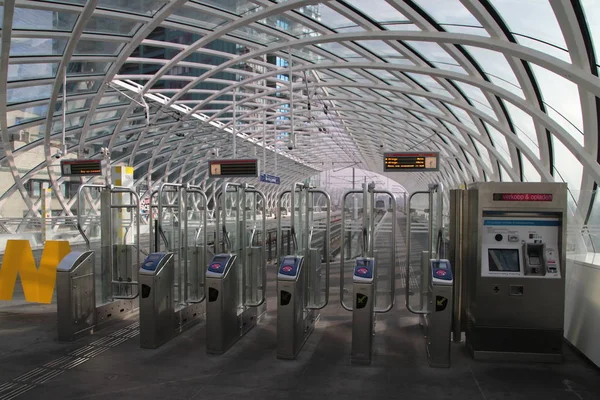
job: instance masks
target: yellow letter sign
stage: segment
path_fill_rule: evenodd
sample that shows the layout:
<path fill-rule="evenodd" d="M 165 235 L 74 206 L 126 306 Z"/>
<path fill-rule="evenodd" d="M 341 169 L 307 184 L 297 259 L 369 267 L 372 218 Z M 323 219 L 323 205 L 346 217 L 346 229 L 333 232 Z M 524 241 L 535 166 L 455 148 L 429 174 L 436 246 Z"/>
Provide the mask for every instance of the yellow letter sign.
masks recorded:
<path fill-rule="evenodd" d="M 37 268 L 31 248 L 28 240 L 8 240 L 0 270 L 0 300 L 12 300 L 18 272 L 20 277 L 26 301 L 47 304 L 51 303 L 56 282 L 56 270 L 59 263 L 70 251 L 69 241 L 47 241 L 43 250 L 39 268 Z"/>

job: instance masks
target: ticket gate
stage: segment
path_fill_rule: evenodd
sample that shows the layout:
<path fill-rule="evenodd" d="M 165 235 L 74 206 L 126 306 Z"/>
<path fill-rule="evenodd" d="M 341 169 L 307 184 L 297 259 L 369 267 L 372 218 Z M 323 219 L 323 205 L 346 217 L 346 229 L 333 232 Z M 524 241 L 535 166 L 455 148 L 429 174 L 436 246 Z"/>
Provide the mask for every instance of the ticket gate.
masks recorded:
<path fill-rule="evenodd" d="M 199 322 L 205 313 L 205 301 L 204 279 L 208 253 L 207 238 L 207 197 L 200 187 L 179 184 L 163 183 L 157 193 L 158 218 L 155 224 L 150 214 L 150 226 L 161 233 L 155 237 L 153 245 L 154 251 L 140 267 L 140 347 L 145 348 L 156 348 Z M 149 237 L 154 237 L 152 229 Z M 165 309 L 157 309 L 158 305 Z"/>
<path fill-rule="evenodd" d="M 206 345 L 208 354 L 223 354 L 243 336 L 254 327 L 266 311 L 266 256 L 265 252 L 266 222 L 265 212 L 266 200 L 264 194 L 250 185 L 225 182 L 219 195 L 215 212 L 217 238 L 215 246 L 221 249 L 221 253 L 215 255 L 206 267 L 206 289 L 208 297 L 206 308 Z"/>
<path fill-rule="evenodd" d="M 110 320 L 125 318 L 138 309 L 138 269 L 141 262 L 140 229 L 140 203 L 138 194 L 131 188 L 110 185 L 82 184 L 78 192 L 77 227 L 86 243 L 88 251 L 72 253 L 63 259 L 57 269 L 57 301 L 58 335 L 59 341 L 71 341 L 96 329 L 101 325 Z M 88 232 L 94 230 L 98 214 L 100 218 L 100 229 L 101 237 L 100 260 L 96 263 L 96 252 L 92 251 Z"/>
<path fill-rule="evenodd" d="M 277 278 L 277 357 L 281 359 L 295 359 L 305 342 L 313 331 L 320 316 L 320 311 L 328 304 L 329 294 L 329 269 L 330 265 L 329 246 L 331 223 L 331 200 L 327 193 L 300 183 L 295 183 L 290 191 L 285 191 L 280 195 L 278 203 L 277 258 L 280 262 Z M 282 255 L 283 230 L 288 230 L 294 245 L 294 254 Z M 284 196 L 290 197 L 290 217 L 285 224 L 281 214 Z M 325 212 L 325 219 L 316 220 L 315 214 Z M 325 209 L 315 207 L 325 198 Z M 322 264 L 326 264 L 324 274 L 322 268 Z"/>
<path fill-rule="evenodd" d="M 374 183 L 368 184 L 364 183 L 362 191 L 356 190 L 346 192 L 343 197 L 342 234 L 340 261 L 340 302 L 345 309 L 353 312 L 352 327 L 352 342 L 351 359 L 353 363 L 370 364 L 372 359 L 373 336 L 376 314 L 389 312 L 393 307 L 395 301 L 396 257 L 396 236 L 397 224 L 395 196 L 391 192 L 383 190 L 376 190 Z"/>
<path fill-rule="evenodd" d="M 457 325 L 465 328 L 467 349 L 474 358 L 480 360 L 503 360 L 537 362 L 561 362 L 564 330 L 566 245 L 567 187 L 566 183 L 502 183 L 490 182 L 470 185 L 465 194 L 466 200 L 463 208 L 466 214 L 466 221 L 462 235 L 466 243 L 462 272 L 464 285 L 461 290 L 463 310 Z"/>
<path fill-rule="evenodd" d="M 409 209 L 407 224 L 407 254 L 405 278 L 405 296 L 406 306 L 409 311 L 421 316 L 429 365 L 433 367 L 449 367 L 453 303 L 453 294 L 454 276 L 452 266 L 446 258 L 448 239 L 448 215 L 443 184 L 430 185 L 429 190 L 411 193 L 408 201 Z"/>

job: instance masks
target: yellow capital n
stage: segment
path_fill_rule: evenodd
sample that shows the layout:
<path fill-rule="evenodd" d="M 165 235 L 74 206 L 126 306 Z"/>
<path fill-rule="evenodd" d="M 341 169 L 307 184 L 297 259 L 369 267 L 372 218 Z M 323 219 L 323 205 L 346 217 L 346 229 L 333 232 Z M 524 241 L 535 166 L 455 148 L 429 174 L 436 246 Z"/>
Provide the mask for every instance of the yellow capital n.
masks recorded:
<path fill-rule="evenodd" d="M 56 281 L 56 269 L 61 260 L 70 252 L 70 246 L 68 241 L 47 241 L 43 250 L 39 268 L 37 268 L 29 240 L 8 240 L 0 270 L 0 300 L 12 300 L 17 277 L 19 273 L 26 301 L 47 304 L 51 303 Z"/>

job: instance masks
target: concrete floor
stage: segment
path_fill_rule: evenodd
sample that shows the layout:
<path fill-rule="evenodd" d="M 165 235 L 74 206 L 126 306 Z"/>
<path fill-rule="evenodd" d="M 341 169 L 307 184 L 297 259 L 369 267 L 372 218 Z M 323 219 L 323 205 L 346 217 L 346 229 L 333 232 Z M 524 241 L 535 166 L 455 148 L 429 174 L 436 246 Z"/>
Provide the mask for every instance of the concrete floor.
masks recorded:
<path fill-rule="evenodd" d="M 463 344 L 452 344 L 452 367 L 448 369 L 433 369 L 428 366 L 423 339 L 417 318 L 406 311 L 400 295 L 395 310 L 379 317 L 376 327 L 374 362 L 369 366 L 350 365 L 351 314 L 340 307 L 338 301 L 339 290 L 332 289 L 331 301 L 316 329 L 295 361 L 276 360 L 276 318 L 274 284 L 270 284 L 267 317 L 223 356 L 206 355 L 204 325 L 198 325 L 156 350 L 140 350 L 136 319 L 120 322 L 70 344 L 56 343 L 55 307 L 22 303 L 0 303 L 0 400 L 25 399 L 213 399 L 321 399 L 409 399 L 413 400 L 456 399 L 510 400 L 515 399 L 600 399 L 600 371 L 565 345 L 566 363 L 558 365 L 475 362 L 467 355 Z"/>

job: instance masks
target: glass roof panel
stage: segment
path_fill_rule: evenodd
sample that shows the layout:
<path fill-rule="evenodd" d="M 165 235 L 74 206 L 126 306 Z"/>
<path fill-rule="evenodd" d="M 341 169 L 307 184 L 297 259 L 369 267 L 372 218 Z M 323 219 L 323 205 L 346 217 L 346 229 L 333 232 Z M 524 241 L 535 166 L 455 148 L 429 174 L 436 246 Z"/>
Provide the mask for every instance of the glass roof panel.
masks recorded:
<path fill-rule="evenodd" d="M 354 22 L 327 6 L 323 4 L 319 8 L 320 12 L 320 16 L 314 19 L 319 21 L 326 26 L 338 32 L 364 31 L 364 29 L 356 24 L 356 22 Z M 306 15 L 306 12 L 302 12 Z"/>
<path fill-rule="evenodd" d="M 366 2 L 363 0 L 346 0 L 346 2 L 366 15 L 375 21 L 380 23 L 383 22 L 393 22 L 393 23 L 410 21 L 406 17 L 384 0 L 373 0 Z"/>
<path fill-rule="evenodd" d="M 58 67 L 58 63 L 37 63 L 33 64 L 9 64 L 8 69 L 8 82 L 17 81 L 49 78 L 55 78 Z"/>
<path fill-rule="evenodd" d="M 51 95 L 52 85 L 49 84 L 45 85 L 31 86 L 23 88 L 7 88 L 7 103 L 12 104 L 44 99 L 48 99 Z"/>
<path fill-rule="evenodd" d="M 20 38 L 12 37 L 11 39 L 10 56 L 45 56 L 62 55 L 67 43 L 67 38 Z"/>
<path fill-rule="evenodd" d="M 483 123 L 489 133 L 492 143 L 500 155 L 507 161 L 510 166 L 512 166 L 512 160 L 506 138 L 502 133 L 493 127 L 488 124 L 484 122 Z"/>
<path fill-rule="evenodd" d="M 138 0 L 134 1 L 128 0 L 99 0 L 97 7 L 111 10 L 128 12 L 143 15 L 153 15 L 165 5 L 167 1 L 163 0 Z"/>
<path fill-rule="evenodd" d="M 521 97 L 525 97 L 518 81 L 506 58 L 503 54 L 494 51 L 470 46 L 464 46 L 475 59 L 493 83 Z"/>
<path fill-rule="evenodd" d="M 432 18 L 446 30 L 452 32 L 456 29 L 465 28 L 473 30 L 477 30 L 483 35 L 489 36 L 478 20 L 469 12 L 459 0 L 414 0 L 416 4 L 429 14 Z"/>
<path fill-rule="evenodd" d="M 251 12 L 256 12 L 263 9 L 263 7 L 259 6 L 254 3 L 250 1 L 244 0 L 193 0 L 192 3 L 203 4 L 239 15 L 242 15 Z"/>
<path fill-rule="evenodd" d="M 120 52 L 124 45 L 123 43 L 113 42 L 109 42 L 93 40 L 78 40 L 74 53 L 74 55 L 107 55 L 109 56 L 116 55 Z"/>
<path fill-rule="evenodd" d="M 167 18 L 167 20 L 179 22 L 185 24 L 209 29 L 213 29 L 220 25 L 225 24 L 229 20 L 208 14 L 194 8 L 184 6 L 177 9 Z"/>
<path fill-rule="evenodd" d="M 13 111 L 9 111 L 6 115 L 7 119 L 7 123 L 9 127 L 19 125 L 25 124 L 25 123 L 47 117 L 48 105 L 44 104 L 39 106 L 29 107 Z"/>
<path fill-rule="evenodd" d="M 444 65 L 448 65 L 451 66 L 452 70 L 459 72 L 460 67 L 457 61 L 445 50 L 437 43 L 410 41 L 405 41 L 406 44 L 422 56 L 423 56 L 426 61 L 438 63 L 440 67 Z M 467 74 L 463 69 L 461 72 Z"/>
<path fill-rule="evenodd" d="M 78 13 L 65 11 L 59 11 L 41 10 L 26 8 L 15 8 L 13 20 L 13 29 L 32 30 L 57 31 L 72 31 L 79 15 Z"/>
<path fill-rule="evenodd" d="M 524 181 L 529 182 L 541 182 L 541 177 L 539 173 L 528 159 L 521 154 L 522 173 L 523 171 Z"/>
<path fill-rule="evenodd" d="M 134 21 L 129 21 L 99 16 L 92 16 L 84 28 L 84 32 L 95 33 L 101 33 L 113 35 L 132 36 L 140 28 L 142 24 Z"/>
<path fill-rule="evenodd" d="M 515 35 L 519 43 L 521 37 L 528 37 L 540 41 L 538 45 L 546 49 L 551 47 L 543 44 L 546 43 L 566 49 L 565 41 L 561 30 L 550 3 L 546 0 L 531 0 L 527 1 L 515 0 L 489 0 L 492 4 L 499 12 L 511 32 Z M 531 42 L 521 43 L 525 45 L 531 44 Z"/>
<path fill-rule="evenodd" d="M 539 147 L 534 122 L 531 116 L 521 110 L 510 103 L 505 102 L 505 106 L 509 114 L 518 137 L 520 138 L 523 142 L 535 155 L 539 157 Z"/>
<path fill-rule="evenodd" d="M 539 87 L 542 93 L 543 100 L 547 107 L 547 113 L 572 135 L 572 137 L 582 145 L 584 144 L 583 129 L 583 117 L 581 107 L 579 92 L 577 85 L 561 76 L 535 65 L 531 65 Z"/>
<path fill-rule="evenodd" d="M 473 106 L 480 110 L 484 112 L 495 119 L 498 119 L 492 108 L 488 100 L 481 89 L 472 85 L 457 81 L 455 83 L 463 92 L 471 102 Z"/>

